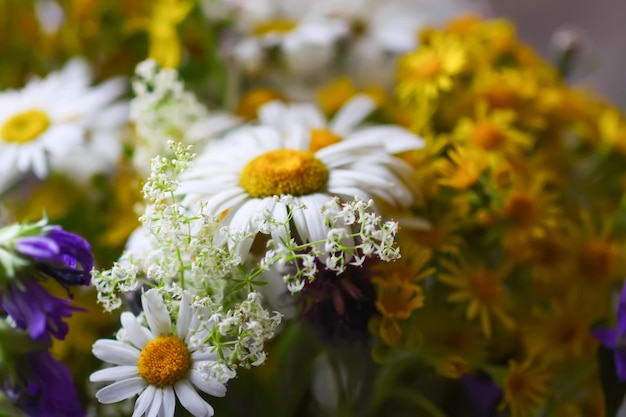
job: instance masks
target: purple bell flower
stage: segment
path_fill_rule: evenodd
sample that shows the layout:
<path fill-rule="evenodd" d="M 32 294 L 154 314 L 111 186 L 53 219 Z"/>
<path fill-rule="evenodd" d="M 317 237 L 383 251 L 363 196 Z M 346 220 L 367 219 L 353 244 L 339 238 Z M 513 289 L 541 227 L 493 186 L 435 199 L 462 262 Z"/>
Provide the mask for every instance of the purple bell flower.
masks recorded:
<path fill-rule="evenodd" d="M 618 307 L 616 328 L 604 327 L 591 330 L 592 335 L 604 346 L 614 351 L 614 357 L 617 374 L 620 381 L 626 381 L 626 283 L 625 281 L 620 295 Z"/>
<path fill-rule="evenodd" d="M 17 386 L 2 387 L 10 400 L 30 417 L 84 417 L 86 413 L 79 400 L 70 371 L 64 364 L 54 359 L 48 351 L 37 351 L 26 354 L 22 359 L 23 365 L 20 375 L 22 379 Z"/>
<path fill-rule="evenodd" d="M 90 273 L 94 264 L 94 257 L 88 242 L 80 236 L 63 230 L 57 225 L 48 229 L 46 234 L 39 236 L 27 236 L 16 239 L 15 248 L 18 253 L 32 260 L 37 271 L 47 277 L 54 279 L 65 286 L 72 285 L 89 285 L 91 280 Z"/>
<path fill-rule="evenodd" d="M 51 335 L 60 340 L 64 339 L 68 331 L 68 325 L 62 320 L 71 316 L 74 311 L 84 311 L 84 309 L 70 305 L 71 301 L 55 297 L 48 293 L 36 279 L 28 277 L 15 282 L 10 282 L 5 290 L 0 293 L 0 305 L 15 322 L 17 327 L 27 330 L 33 340 L 47 343 L 51 343 Z"/>

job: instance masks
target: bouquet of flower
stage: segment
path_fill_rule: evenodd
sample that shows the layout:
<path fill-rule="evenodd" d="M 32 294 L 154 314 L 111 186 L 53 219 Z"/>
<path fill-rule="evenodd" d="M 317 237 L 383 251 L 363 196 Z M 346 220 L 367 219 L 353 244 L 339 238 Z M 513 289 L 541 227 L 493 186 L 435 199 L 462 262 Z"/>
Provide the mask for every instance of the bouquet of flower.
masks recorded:
<path fill-rule="evenodd" d="M 568 84 L 572 50 L 560 49 L 557 63 L 550 65 L 518 39 L 512 23 L 470 15 L 447 20 L 471 9 L 456 1 L 354 0 L 311 2 L 268 0 L 171 0 L 120 2 L 46 0 L 4 5 L 7 14 L 33 24 L 15 27 L 20 36 L 0 40 L 13 58 L 0 74 L 0 168 L 0 416 L 346 416 L 555 417 L 616 415 L 626 392 L 626 284 L 625 116 L 611 103 Z M 24 41 L 42 42 L 42 51 L 25 54 Z M 46 76 L 23 79 L 24 68 L 36 73 L 54 67 Z"/>

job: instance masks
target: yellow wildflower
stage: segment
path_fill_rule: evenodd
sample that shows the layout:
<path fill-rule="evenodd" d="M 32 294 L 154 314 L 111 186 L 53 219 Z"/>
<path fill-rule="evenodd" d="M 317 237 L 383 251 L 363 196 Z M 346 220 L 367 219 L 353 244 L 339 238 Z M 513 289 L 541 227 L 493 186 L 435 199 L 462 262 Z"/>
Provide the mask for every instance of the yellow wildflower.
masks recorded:
<path fill-rule="evenodd" d="M 521 363 L 514 361 L 509 362 L 508 369 L 503 382 L 504 397 L 499 409 L 508 409 L 511 417 L 529 417 L 535 415 L 540 406 L 544 404 L 549 393 L 549 389 L 550 377 L 545 371 L 539 368 L 530 361 L 527 360 Z"/>
<path fill-rule="evenodd" d="M 462 190 L 467 189 L 474 185 L 480 177 L 486 165 L 483 155 L 468 148 L 456 148 L 449 151 L 445 162 L 440 169 L 441 178 L 439 180 L 439 184 Z"/>
<path fill-rule="evenodd" d="M 254 119 L 257 117 L 257 113 L 260 107 L 269 102 L 276 100 L 284 101 L 283 96 L 278 92 L 268 88 L 257 88 L 246 92 L 240 100 L 237 106 L 236 113 L 237 115 L 246 119 Z"/>
<path fill-rule="evenodd" d="M 463 72 L 466 62 L 466 54 L 461 43 L 449 36 L 439 35 L 431 37 L 429 45 L 423 45 L 417 50 L 402 57 L 398 64 L 398 82 L 397 89 L 398 95 L 402 101 L 412 102 L 424 99 L 435 99 L 443 91 L 450 91 L 454 85 L 454 78 Z"/>
<path fill-rule="evenodd" d="M 501 154 L 514 156 L 529 148 L 533 143 L 533 138 L 528 134 L 519 130 L 515 125 L 516 117 L 515 112 L 508 110 L 502 110 L 496 109 L 489 112 L 485 103 L 481 103 L 477 106 L 475 118 L 463 118 L 458 124 L 452 136 L 460 143 L 466 144 L 488 152 L 496 152 Z"/>
<path fill-rule="evenodd" d="M 446 272 L 442 272 L 438 277 L 439 281 L 454 288 L 452 293 L 447 298 L 448 302 L 455 303 L 467 303 L 466 314 L 467 319 L 473 320 L 478 318 L 484 336 L 489 339 L 493 332 L 492 318 L 496 319 L 508 330 L 512 330 L 515 326 L 515 322 L 507 311 L 509 302 L 509 295 L 505 286 L 504 281 L 510 272 L 510 265 L 504 265 L 498 268 L 488 268 L 483 265 L 469 265 L 462 257 L 459 266 L 446 259 L 439 260 Z"/>

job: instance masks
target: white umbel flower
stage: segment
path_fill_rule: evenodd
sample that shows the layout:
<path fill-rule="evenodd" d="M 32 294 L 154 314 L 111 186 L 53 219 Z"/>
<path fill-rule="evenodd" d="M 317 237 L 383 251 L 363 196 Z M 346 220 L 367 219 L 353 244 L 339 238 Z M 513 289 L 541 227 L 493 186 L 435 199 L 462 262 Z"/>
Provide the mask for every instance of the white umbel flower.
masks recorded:
<path fill-rule="evenodd" d="M 219 397 L 224 396 L 226 392 L 223 379 L 211 365 L 215 363 L 216 354 L 198 342 L 198 338 L 193 336 L 194 331 L 200 326 L 201 322 L 191 305 L 191 296 L 185 292 L 182 299 L 176 324 L 172 326 L 168 310 L 156 289 L 151 289 L 142 295 L 143 308 L 149 328 L 143 327 L 135 316 L 128 312 L 122 313 L 121 320 L 125 337 L 121 340 L 112 340 L 100 339 L 94 343 L 93 352 L 96 357 L 115 366 L 97 371 L 90 376 L 91 382 L 114 381 L 113 383 L 99 390 L 95 395 L 101 403 L 114 403 L 139 395 L 134 408 L 133 417 L 146 416 L 174 417 L 176 398 L 192 415 L 202 417 L 213 416 L 214 409 L 198 394 L 197 390 Z"/>
<path fill-rule="evenodd" d="M 76 154 L 84 166 L 101 166 L 100 159 L 104 156 L 115 161 L 121 148 L 119 140 L 116 136 L 119 129 L 127 120 L 127 104 L 116 102 L 124 91 L 124 82 L 120 79 L 110 80 L 95 87 L 91 87 L 91 77 L 89 68 L 86 62 L 78 58 L 69 62 L 61 71 L 53 73 L 42 79 L 32 79 L 22 90 L 9 90 L 0 93 L 0 176 L 12 171 L 25 173 L 31 171 L 38 177 L 43 179 L 48 175 L 51 165 L 62 166 L 76 163 Z"/>
<path fill-rule="evenodd" d="M 270 215 L 276 222 L 286 222 L 290 211 L 296 231 L 287 237 L 283 227 L 270 231 L 276 244 L 296 236 L 304 242 L 324 241 L 329 231 L 320 209 L 336 195 L 350 201 L 357 197 L 366 201 L 380 199 L 394 206 L 407 206 L 413 201 L 413 194 L 409 187 L 410 168 L 405 163 L 389 154 L 378 138 L 365 135 L 359 140 L 345 140 L 312 150 L 310 131 L 302 126 L 295 126 L 286 134 L 265 125 L 239 129 L 222 139 L 209 144 L 192 169 L 182 177 L 179 193 L 187 195 L 185 203 L 190 204 L 200 200 L 206 204 L 204 208 L 209 215 L 224 216 L 223 223 L 233 235 L 244 233 L 252 237 L 263 230 L 263 224 L 257 220 Z M 252 243 L 251 237 L 239 244 L 239 254 L 246 257 Z M 293 206 L 304 208 L 292 210 Z"/>

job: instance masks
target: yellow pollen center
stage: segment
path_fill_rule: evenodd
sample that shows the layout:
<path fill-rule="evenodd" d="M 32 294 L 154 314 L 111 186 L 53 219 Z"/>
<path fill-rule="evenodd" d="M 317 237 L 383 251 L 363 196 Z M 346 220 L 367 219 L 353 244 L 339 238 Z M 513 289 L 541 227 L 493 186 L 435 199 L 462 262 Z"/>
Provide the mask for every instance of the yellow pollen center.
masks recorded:
<path fill-rule="evenodd" d="M 285 194 L 297 196 L 305 195 L 324 190 L 329 176 L 328 169 L 324 163 L 315 157 L 312 152 L 288 149 L 280 149 L 265 153 L 251 160 L 243 169 L 240 176 L 240 184 L 253 198 L 259 198 Z"/>
<path fill-rule="evenodd" d="M 291 31 L 296 27 L 296 23 L 292 20 L 288 19 L 283 19 L 279 18 L 277 19 L 271 20 L 257 24 L 254 29 L 254 33 L 259 36 L 267 35 L 271 33 L 287 33 Z"/>
<path fill-rule="evenodd" d="M 435 78 L 441 71 L 443 67 L 443 62 L 440 56 L 434 52 L 428 52 L 423 55 L 416 62 L 414 67 L 415 75 L 419 78 L 427 80 Z"/>
<path fill-rule="evenodd" d="M 505 210 L 507 215 L 512 221 L 514 223 L 521 226 L 531 226 L 537 219 L 538 215 L 536 206 L 533 201 L 532 196 L 519 192 L 511 195 L 505 205 Z"/>
<path fill-rule="evenodd" d="M 471 271 L 468 278 L 469 288 L 473 295 L 484 304 L 489 305 L 493 305 L 497 303 L 501 300 L 504 294 L 503 288 L 498 278 L 487 271 L 482 270 Z"/>
<path fill-rule="evenodd" d="M 488 121 L 483 121 L 476 124 L 471 136 L 471 141 L 475 144 L 487 150 L 491 150 L 499 148 L 505 141 L 505 136 L 503 133 L 501 128 L 493 123 Z"/>
<path fill-rule="evenodd" d="M 340 142 L 341 138 L 328 129 L 311 129 L 311 133 L 309 149 L 310 152 L 315 152 L 320 149 L 333 144 Z"/>
<path fill-rule="evenodd" d="M 46 130 L 50 124 L 50 120 L 46 114 L 39 110 L 33 109 L 18 114 L 12 117 L 5 122 L 0 131 L 0 136 L 5 142 L 18 143 L 26 143 L 34 140 Z"/>
<path fill-rule="evenodd" d="M 186 377 L 191 364 L 190 353 L 185 344 L 182 340 L 174 336 L 162 336 L 148 342 L 141 351 L 138 362 L 138 373 L 148 384 L 158 387 L 170 386 L 174 384 L 178 381 Z"/>

